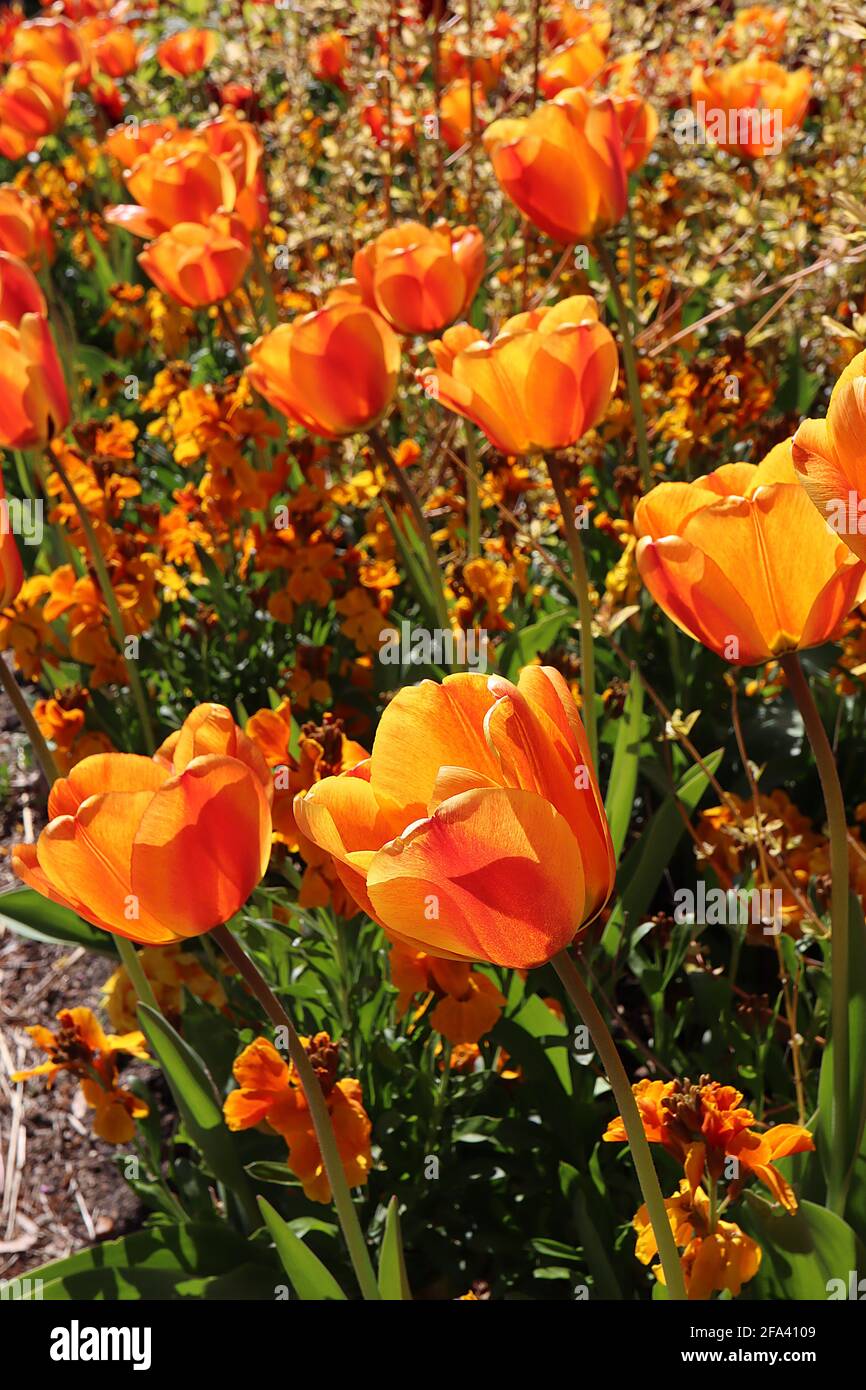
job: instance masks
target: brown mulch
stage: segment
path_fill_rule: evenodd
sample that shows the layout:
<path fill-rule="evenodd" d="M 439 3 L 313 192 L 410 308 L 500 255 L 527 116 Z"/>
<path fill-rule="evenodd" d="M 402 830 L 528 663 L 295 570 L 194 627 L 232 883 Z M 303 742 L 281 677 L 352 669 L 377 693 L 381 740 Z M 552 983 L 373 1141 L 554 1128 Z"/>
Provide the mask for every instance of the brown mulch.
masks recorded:
<path fill-rule="evenodd" d="M 90 1115 L 75 1081 L 61 1075 L 50 1092 L 41 1079 L 12 1084 L 10 1074 L 45 1059 L 34 1048 L 24 1029 L 31 1024 L 51 1025 L 59 1008 L 82 1005 L 98 1008 L 101 986 L 112 970 L 111 960 L 77 948 L 53 947 L 21 938 L 0 924 L 0 1281 L 10 1279 L 99 1240 L 123 1234 L 141 1224 L 141 1207 L 111 1159 L 116 1151 L 92 1135 Z M 0 893 L 20 885 L 9 865 L 9 845 L 36 837 L 45 817 L 44 788 L 28 760 L 26 743 L 6 697 L 0 691 Z"/>

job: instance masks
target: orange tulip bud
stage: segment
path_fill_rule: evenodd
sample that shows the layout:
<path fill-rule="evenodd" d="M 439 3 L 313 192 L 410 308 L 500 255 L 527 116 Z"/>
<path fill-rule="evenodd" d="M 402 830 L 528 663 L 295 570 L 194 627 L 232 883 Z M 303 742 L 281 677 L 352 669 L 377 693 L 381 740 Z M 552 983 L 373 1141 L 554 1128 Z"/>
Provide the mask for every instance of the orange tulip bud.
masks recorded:
<path fill-rule="evenodd" d="M 522 313 L 508 320 L 491 344 L 479 332 L 464 323 L 446 331 L 441 340 L 430 343 L 438 371 L 424 376 L 427 393 L 450 409 L 476 423 L 500 452 L 519 455 L 563 448 L 575 442 L 603 417 L 619 374 L 616 344 L 608 329 L 599 322 L 597 305 L 591 296 L 573 296 L 554 306 Z"/>
<path fill-rule="evenodd" d="M 544 98 L 553 98 L 565 89 L 588 85 L 600 73 L 605 63 L 605 51 L 592 32 L 588 31 L 580 37 L 566 43 L 547 58 L 542 65 L 539 74 L 539 89 Z"/>
<path fill-rule="evenodd" d="M 439 956 L 527 969 L 541 964 L 564 948 L 604 906 L 613 887 L 615 866 L 611 841 L 582 726 L 567 685 L 556 669 L 531 665 L 522 671 L 517 687 L 503 677 L 462 673 L 404 689 L 387 705 L 377 731 L 371 758 L 348 772 L 322 780 L 295 800 L 295 814 L 302 833 L 333 856 L 336 870 L 356 902 L 396 940 Z"/>
<path fill-rule="evenodd" d="M 593 101 L 580 87 L 562 91 L 555 99 L 540 106 L 527 118 L 504 118 L 493 123 L 483 135 L 484 146 L 491 159 L 497 180 L 509 198 L 540 230 L 560 242 L 585 241 L 618 222 L 626 212 L 627 178 L 621 133 L 613 102 L 608 98 Z"/>
<path fill-rule="evenodd" d="M 64 429 L 70 418 L 69 404 L 62 371 L 46 316 L 46 303 L 34 275 L 25 264 L 4 252 L 0 252 L 0 446 L 23 449 L 46 443 L 54 434 Z"/>
<path fill-rule="evenodd" d="M 806 419 L 801 423 L 793 438 L 793 463 L 800 481 L 827 524 L 861 560 L 866 560 L 866 351 L 858 354 L 845 369 L 833 388 L 825 420 Z"/>
<path fill-rule="evenodd" d="M 662 483 L 641 499 L 635 513 L 638 569 L 653 598 L 680 628 L 734 665 L 751 665 L 828 641 L 852 608 L 866 597 L 866 567 L 829 528 L 797 483 L 790 440 L 776 446 L 759 465 L 729 464 L 692 483 Z"/>
<path fill-rule="evenodd" d="M 0 155 L 15 162 L 37 148 L 41 140 L 60 126 L 66 115 L 72 91 L 73 82 L 70 71 L 45 62 L 35 60 L 12 64 L 0 85 Z"/>
<path fill-rule="evenodd" d="M 350 46 L 347 37 L 338 30 L 331 30 L 312 39 L 308 46 L 308 60 L 312 74 L 319 81 L 331 83 L 345 89 L 344 73 L 350 58 Z"/>
<path fill-rule="evenodd" d="M 469 309 L 480 282 L 485 262 L 483 239 L 477 227 L 450 228 L 442 221 L 431 230 L 416 222 L 406 222 L 384 232 L 354 255 L 353 270 L 365 302 L 375 309 L 400 333 L 413 334 L 439 331 Z"/>
<path fill-rule="evenodd" d="M 138 257 L 138 261 L 159 288 L 189 308 L 198 308 L 223 300 L 238 288 L 250 263 L 252 251 L 249 233 L 240 218 L 233 214 L 215 213 L 206 224 L 179 223 L 152 241 Z"/>
<path fill-rule="evenodd" d="M 252 385 L 289 420 L 320 436 L 334 438 L 370 428 L 383 415 L 394 395 L 400 363 L 400 342 L 384 319 L 350 293 L 343 290 L 321 309 L 277 327 L 252 344 L 247 374 Z"/>
<path fill-rule="evenodd" d="M 266 870 L 270 852 L 272 783 L 265 764 L 222 706 L 199 706 L 153 759 L 130 754 L 97 754 L 76 764 L 69 776 L 56 782 L 49 796 L 49 823 L 35 844 L 21 844 L 13 849 L 13 867 L 23 881 L 47 898 L 71 908 L 95 926 L 144 944 L 160 945 L 202 934 L 227 920 L 241 907 Z"/>
<path fill-rule="evenodd" d="M 25 261 L 37 268 L 53 260 L 54 246 L 50 225 L 39 201 L 13 185 L 0 185 L 0 249 L 12 256 Z"/>
<path fill-rule="evenodd" d="M 750 158 L 778 153 L 786 135 L 800 127 L 808 105 L 811 86 L 811 72 L 804 67 L 791 73 L 757 51 L 747 59 L 724 69 L 710 70 L 697 66 L 692 73 L 692 96 L 698 119 L 709 141 L 725 150 Z"/>
<path fill-rule="evenodd" d="M 169 74 L 179 77 L 191 76 L 205 69 L 216 54 L 220 41 L 219 35 L 215 31 L 195 28 L 189 28 L 173 35 L 159 43 L 156 52 L 157 60 L 161 68 Z"/>

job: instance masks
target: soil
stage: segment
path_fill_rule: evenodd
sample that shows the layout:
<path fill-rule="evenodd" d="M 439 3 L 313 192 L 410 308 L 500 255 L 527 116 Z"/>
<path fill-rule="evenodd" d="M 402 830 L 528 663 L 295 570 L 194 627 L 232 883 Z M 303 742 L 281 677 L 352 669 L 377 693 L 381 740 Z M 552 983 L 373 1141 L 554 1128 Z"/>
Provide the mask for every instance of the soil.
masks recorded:
<path fill-rule="evenodd" d="M 114 1165 L 112 1148 L 92 1135 L 90 1115 L 75 1081 L 61 1074 L 50 1092 L 41 1078 L 13 1084 L 11 1073 L 43 1061 L 24 1029 L 33 1023 L 51 1027 L 59 1008 L 83 1005 L 98 1009 L 101 987 L 113 968 L 109 960 L 77 948 L 54 947 L 23 939 L 0 923 L 0 1284 L 92 1243 L 138 1228 L 142 1208 Z M 0 691 L 0 894 L 20 885 L 9 865 L 10 846 L 17 841 L 36 839 L 45 819 L 45 787 L 28 756 L 27 742 L 6 697 Z"/>

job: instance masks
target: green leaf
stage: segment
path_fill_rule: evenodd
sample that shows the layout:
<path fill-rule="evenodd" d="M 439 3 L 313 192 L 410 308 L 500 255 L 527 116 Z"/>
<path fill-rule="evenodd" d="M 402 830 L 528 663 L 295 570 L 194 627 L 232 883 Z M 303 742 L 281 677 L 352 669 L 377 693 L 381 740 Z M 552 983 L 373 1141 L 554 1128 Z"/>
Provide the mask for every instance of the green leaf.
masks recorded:
<path fill-rule="evenodd" d="M 849 1074 L 849 1129 L 845 1162 L 849 1179 L 863 1138 L 866 1115 L 866 1051 L 861 1042 L 866 1035 L 866 928 L 860 899 L 853 892 L 849 897 L 849 952 L 848 967 L 850 1063 Z M 833 1044 L 832 1037 L 823 1052 L 818 1091 L 818 1119 L 815 1131 L 816 1145 L 823 1170 L 829 1181 L 832 1143 L 833 1079 Z"/>
<path fill-rule="evenodd" d="M 226 1127 L 218 1094 L 203 1061 L 163 1016 L 144 1004 L 138 1004 L 138 1016 L 151 1048 L 163 1069 L 190 1139 L 201 1151 L 215 1177 L 233 1193 L 243 1208 L 252 1228 L 258 1223 L 252 1188 L 239 1156 L 234 1137 Z"/>
<path fill-rule="evenodd" d="M 270 1204 L 263 1198 L 258 1198 L 258 1205 L 285 1271 L 299 1299 L 306 1301 L 345 1301 L 345 1295 L 326 1267 L 303 1242 Z"/>
<path fill-rule="evenodd" d="M 601 946 L 611 958 L 616 953 L 624 926 L 635 926 L 647 911 L 658 886 L 684 832 L 683 811 L 689 816 L 694 812 L 709 783 L 709 773 L 715 774 L 725 751 L 720 748 L 703 759 L 704 767 L 694 766 L 684 775 L 675 791 L 668 794 L 622 862 L 618 871 L 619 898 L 604 931 Z"/>
<path fill-rule="evenodd" d="M 749 1193 L 749 1201 L 737 1219 L 761 1244 L 763 1255 L 758 1275 L 745 1287 L 749 1297 L 759 1299 L 808 1300 L 826 1301 L 834 1293 L 831 1281 L 841 1280 L 847 1290 L 850 1271 L 863 1270 L 866 1253 L 852 1228 L 836 1214 L 804 1200 L 794 1214 L 779 1212 L 759 1197 Z"/>
<path fill-rule="evenodd" d="M 0 921 L 11 930 L 23 937 L 52 944 L 83 946 L 110 955 L 116 955 L 112 935 L 85 922 L 75 913 L 46 898 L 28 887 L 0 894 Z"/>
<path fill-rule="evenodd" d="M 401 1230 L 397 1197 L 393 1196 L 388 1207 L 378 1270 L 378 1285 L 382 1299 L 390 1301 L 406 1301 L 411 1299 L 403 1252 Z"/>
<path fill-rule="evenodd" d="M 204 1298 L 273 1299 L 276 1271 L 268 1247 L 239 1235 L 224 1223 L 215 1221 L 154 1226 L 125 1237 L 103 1243 L 30 1271 L 31 1297 L 43 1297 L 47 1300 L 118 1300 Z M 35 1281 L 44 1281 L 41 1291 Z"/>
<path fill-rule="evenodd" d="M 633 671 L 624 717 L 618 721 L 614 753 L 605 801 L 605 809 L 610 827 L 617 864 L 622 852 L 631 818 L 638 775 L 644 692 L 638 673 Z"/>

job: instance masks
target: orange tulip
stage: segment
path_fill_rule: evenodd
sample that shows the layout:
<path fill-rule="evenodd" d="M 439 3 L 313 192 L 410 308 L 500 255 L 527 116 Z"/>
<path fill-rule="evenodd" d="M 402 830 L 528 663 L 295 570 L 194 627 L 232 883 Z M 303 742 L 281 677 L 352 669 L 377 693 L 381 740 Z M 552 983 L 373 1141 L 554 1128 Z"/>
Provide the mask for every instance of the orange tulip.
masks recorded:
<path fill-rule="evenodd" d="M 495 447 L 505 454 L 518 455 L 561 449 L 575 442 L 600 420 L 609 402 L 618 374 L 617 348 L 609 330 L 599 322 L 597 305 L 591 296 L 573 296 L 553 306 L 522 313 L 506 321 L 497 337 L 489 344 L 478 331 L 463 323 L 446 331 L 441 340 L 430 343 L 438 371 L 423 376 L 428 394 L 480 426 Z"/>
<path fill-rule="evenodd" d="M 173 137 L 178 132 L 178 120 L 174 117 L 168 117 L 162 120 L 142 121 L 136 125 L 124 124 L 116 127 L 110 131 L 104 142 L 104 148 L 110 155 L 121 163 L 125 170 L 130 170 L 142 156 L 149 154 L 160 141 Z M 166 148 L 166 156 L 171 152 Z"/>
<path fill-rule="evenodd" d="M 272 782 L 265 761 L 222 706 L 200 705 L 152 759 L 131 754 L 97 754 L 76 764 L 68 777 L 55 782 L 49 797 L 49 822 L 36 843 L 15 846 L 12 858 L 16 874 L 42 895 L 73 910 L 95 926 L 140 943 L 160 945 L 199 935 L 228 920 L 242 905 L 265 873 L 270 855 Z"/>
<path fill-rule="evenodd" d="M 557 46 L 590 33 L 598 44 L 605 45 L 609 39 L 612 27 L 611 16 L 602 4 L 594 3 L 588 7 L 584 4 L 574 5 L 568 0 L 557 0 L 551 8 L 553 12 L 545 22 L 544 31 L 548 44 L 553 47 Z"/>
<path fill-rule="evenodd" d="M 233 209 L 236 193 L 236 185 L 227 164 L 200 144 L 185 146 L 181 143 L 176 151 L 171 142 L 166 149 L 161 142 L 136 163 L 126 177 L 127 186 L 138 203 L 110 206 L 105 213 L 105 220 L 144 237 L 157 236 L 180 223 L 195 222 L 206 224 L 216 211 Z"/>
<path fill-rule="evenodd" d="M 9 513 L 2 478 L 0 474 L 0 609 L 4 609 L 14 601 L 20 590 L 24 580 L 23 568 L 19 552 L 10 525 Z"/>
<path fill-rule="evenodd" d="M 647 159 L 658 132 L 659 122 L 655 108 L 639 94 L 634 85 L 641 58 L 640 52 L 634 51 L 611 63 L 606 72 L 606 80 L 610 84 L 608 94 L 613 101 L 622 139 L 626 172 L 630 174 L 640 169 Z"/>
<path fill-rule="evenodd" d="M 470 87 L 468 78 L 457 78 L 443 90 L 440 101 L 440 136 L 451 152 L 456 152 L 470 139 L 472 127 L 472 112 L 470 102 Z M 481 131 L 486 124 L 487 110 L 483 86 L 478 82 L 474 82 L 472 91 L 474 103 L 475 131 Z M 427 111 L 425 118 L 429 118 L 435 113 Z"/>
<path fill-rule="evenodd" d="M 215 31 L 195 28 L 189 28 L 173 35 L 159 43 L 156 52 L 157 60 L 161 68 L 168 73 L 177 77 L 185 77 L 193 75 L 201 71 L 209 65 L 216 53 L 220 43 L 219 35 Z"/>
<path fill-rule="evenodd" d="M 613 887 L 615 865 L 611 841 L 582 726 L 567 685 L 557 670 L 533 665 L 522 670 L 517 687 L 503 677 L 462 673 L 404 689 L 387 705 L 377 731 L 371 758 L 348 772 L 321 781 L 296 799 L 295 812 L 301 832 L 333 856 L 336 870 L 356 902 L 396 940 L 438 956 L 524 968 L 540 965 L 565 947 L 604 906 Z"/>
<path fill-rule="evenodd" d="M 384 319 L 345 289 L 334 295 L 323 308 L 276 327 L 251 346 L 247 376 L 257 391 L 292 422 L 328 439 L 367 429 L 381 418 L 394 396 L 400 361 L 400 342 Z"/>
<path fill-rule="evenodd" d="M 138 257 L 138 261 L 158 287 L 187 307 L 198 308 L 223 300 L 238 288 L 250 263 L 252 253 L 249 233 L 240 218 L 233 214 L 215 213 L 206 224 L 179 223 L 152 241 Z"/>
<path fill-rule="evenodd" d="M 63 374 L 46 316 L 47 306 L 35 276 L 25 264 L 4 252 L 0 252 L 0 447 L 24 449 L 45 444 L 54 434 L 63 430 L 71 417 Z"/>
<path fill-rule="evenodd" d="M 354 256 L 353 270 L 365 303 L 376 309 L 399 333 L 414 334 L 439 331 L 468 310 L 477 291 L 484 268 L 485 254 L 483 240 L 477 226 L 452 228 L 442 221 L 431 230 L 416 222 L 406 222 L 385 231 Z"/>
<path fill-rule="evenodd" d="M 544 98 L 553 98 L 566 89 L 583 86 L 593 81 L 604 67 L 606 57 L 604 49 L 590 30 L 581 36 L 566 43 L 547 58 L 541 66 L 539 74 L 539 89 Z"/>
<path fill-rule="evenodd" d="M 799 479 L 812 501 L 831 528 L 861 560 L 866 560 L 866 351 L 858 354 L 845 369 L 833 388 L 825 420 L 806 419 L 802 422 L 793 438 L 793 463 Z"/>
<path fill-rule="evenodd" d="M 493 123 L 483 135 L 483 144 L 491 159 L 497 180 L 508 197 L 538 228 L 560 242 L 585 241 L 618 222 L 626 212 L 627 178 L 621 133 L 614 105 L 608 97 L 594 101 L 582 88 L 562 91 L 555 99 L 540 106 L 527 118 L 504 118 Z"/>
<path fill-rule="evenodd" d="M 350 59 L 350 46 L 347 37 L 338 30 L 332 30 L 312 39 L 308 46 L 308 59 L 311 72 L 317 80 L 331 83 L 345 89 L 345 81 L 343 75 Z"/>
<path fill-rule="evenodd" d="M 94 67 L 111 79 L 118 79 L 129 75 L 135 71 L 138 64 L 139 49 L 134 34 L 130 28 L 103 18 L 96 18 L 80 26 L 90 51 Z"/>
<path fill-rule="evenodd" d="M 640 500 L 634 516 L 638 535 L 637 562 L 641 576 L 657 603 L 679 627 L 733 665 L 752 665 L 828 641 L 852 608 L 866 597 L 866 567 L 831 531 L 798 485 L 790 440 L 776 446 L 759 465 L 729 464 L 692 483 L 662 483 Z"/>
<path fill-rule="evenodd" d="M 0 85 L 0 155 L 15 162 L 36 149 L 43 138 L 58 128 L 65 118 L 72 92 L 73 82 L 68 70 L 36 60 L 12 64 Z"/>
<path fill-rule="evenodd" d="M 30 20 L 18 26 L 12 42 L 11 59 L 13 63 L 41 62 L 66 72 L 72 77 L 86 79 L 88 66 L 85 45 L 75 26 L 65 16 Z"/>
<path fill-rule="evenodd" d="M 11 184 L 0 185 L 0 250 L 37 268 L 51 262 L 54 254 L 54 245 L 50 224 L 38 200 Z"/>
<path fill-rule="evenodd" d="M 808 104 L 811 87 L 811 72 L 804 67 L 791 73 L 757 51 L 747 59 L 724 69 L 708 70 L 698 66 L 693 70 L 691 83 L 693 103 L 708 141 L 727 151 L 751 158 L 777 153 L 785 136 L 801 126 Z"/>

